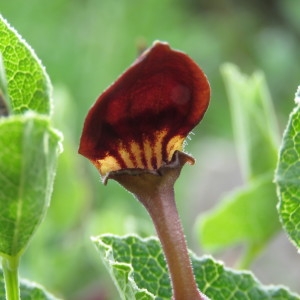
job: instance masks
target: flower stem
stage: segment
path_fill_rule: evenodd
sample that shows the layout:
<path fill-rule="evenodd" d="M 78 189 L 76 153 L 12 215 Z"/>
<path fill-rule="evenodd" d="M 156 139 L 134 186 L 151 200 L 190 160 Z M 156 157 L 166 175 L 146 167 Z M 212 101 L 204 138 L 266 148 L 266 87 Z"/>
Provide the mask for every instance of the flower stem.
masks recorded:
<path fill-rule="evenodd" d="M 170 162 L 162 166 L 157 170 L 152 170 L 130 169 L 112 172 L 105 178 L 105 183 L 109 179 L 114 179 L 122 185 L 136 197 L 144 206 L 150 215 L 154 224 L 164 252 L 169 270 L 173 291 L 173 300 L 208 300 L 208 298 L 199 291 L 196 284 L 181 223 L 176 206 L 174 194 L 174 184 L 180 174 L 182 167 L 185 163 L 193 164 L 195 159 L 182 152 L 176 150 Z"/>
<path fill-rule="evenodd" d="M 198 289 L 195 280 L 190 260 L 188 253 L 187 246 L 182 227 L 176 206 L 173 186 L 169 186 L 163 186 L 163 188 L 153 191 L 152 195 L 148 195 L 147 197 L 138 197 L 140 202 L 144 205 L 151 217 L 162 245 L 167 262 L 171 278 L 173 290 L 173 300 L 187 300 L 185 299 L 201 300 L 207 299 Z"/>
<path fill-rule="evenodd" d="M 15 256 L 13 257 L 3 257 L 2 260 L 2 265 L 4 277 L 6 294 L 6 300 L 20 300 L 20 296 L 19 283 L 18 275 L 19 257 Z"/>

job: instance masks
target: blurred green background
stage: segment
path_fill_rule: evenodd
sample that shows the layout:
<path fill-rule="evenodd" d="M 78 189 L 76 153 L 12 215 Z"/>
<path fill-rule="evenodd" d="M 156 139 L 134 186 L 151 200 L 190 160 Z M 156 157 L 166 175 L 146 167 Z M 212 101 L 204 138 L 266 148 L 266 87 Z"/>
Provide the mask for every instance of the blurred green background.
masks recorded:
<path fill-rule="evenodd" d="M 90 236 L 109 232 L 119 234 L 134 232 L 144 236 L 153 234 L 154 230 L 144 209 L 126 192 L 113 181 L 104 188 L 97 172 L 89 162 L 77 154 L 80 135 L 86 113 L 101 92 L 112 82 L 133 62 L 141 45 L 151 45 L 154 40 L 167 41 L 173 47 L 188 53 L 202 68 L 209 78 L 212 89 L 211 105 L 202 123 L 194 131 L 195 135 L 186 149 L 198 160 L 195 167 L 186 167 L 176 186 L 178 206 L 189 244 L 194 251 L 202 255 L 201 247 L 193 235 L 193 226 L 197 215 L 209 208 L 226 192 L 242 183 L 233 146 L 231 124 L 228 103 L 219 69 L 224 62 L 235 62 L 246 74 L 260 68 L 265 72 L 277 112 L 280 128 L 283 129 L 293 106 L 293 97 L 299 83 L 300 1 L 268 0 L 264 1 L 184 0 L 55 0 L 48 1 L 31 0 L 0 0 L 0 12 L 18 31 L 35 50 L 45 66 L 54 86 L 54 124 L 64 135 L 64 152 L 60 158 L 52 203 L 46 218 L 33 240 L 22 261 L 21 275 L 42 284 L 58 296 L 68 299 L 119 299 L 110 279 L 90 241 Z M 280 252 L 266 250 L 265 258 L 252 267 L 263 283 L 284 283 L 299 291 L 293 271 L 281 272 L 288 267 L 292 256 L 296 257 L 296 251 L 283 236 L 284 242 L 275 239 L 272 246 Z M 234 257 L 225 254 L 223 258 L 229 266 Z M 274 268 L 276 264 L 279 271 L 276 277 Z"/>

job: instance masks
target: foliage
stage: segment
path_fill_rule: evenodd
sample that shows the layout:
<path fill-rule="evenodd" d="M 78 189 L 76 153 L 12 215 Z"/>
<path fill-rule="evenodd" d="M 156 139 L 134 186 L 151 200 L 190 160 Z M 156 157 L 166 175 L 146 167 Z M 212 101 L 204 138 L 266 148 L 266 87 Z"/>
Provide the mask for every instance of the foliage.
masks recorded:
<path fill-rule="evenodd" d="M 281 146 L 278 164 L 276 172 L 275 181 L 278 187 L 278 193 L 280 200 L 278 207 L 280 217 L 283 225 L 290 238 L 297 248 L 300 249 L 300 232 L 299 227 L 300 219 L 299 200 L 300 202 L 299 189 L 299 177 L 300 167 L 299 163 L 300 147 L 299 139 L 300 137 L 300 117 L 299 96 L 300 89 L 298 88 L 295 99 L 296 107 L 290 115 L 289 121 L 283 137 L 283 141 Z"/>
<path fill-rule="evenodd" d="M 112 235 L 103 235 L 92 239 L 117 286 L 122 299 L 148 299 L 166 300 L 171 298 L 171 288 L 166 265 L 160 244 L 157 238 L 152 238 L 142 239 L 134 235 L 129 235 L 124 237 L 120 237 Z M 224 267 L 222 263 L 216 261 L 210 257 L 197 257 L 193 254 L 191 254 L 196 280 L 199 287 L 206 295 L 212 299 L 254 299 L 289 299 L 293 300 L 300 299 L 297 295 L 293 295 L 289 291 L 282 287 L 276 287 L 272 286 L 268 287 L 261 285 L 253 275 L 249 272 L 238 272 Z"/>
<path fill-rule="evenodd" d="M 49 122 L 46 118 L 27 114 L 28 115 L 11 117 L 0 120 L 0 147 L 2 150 L 0 154 L 0 168 L 1 172 L 0 181 L 1 188 L 0 197 L 0 253 L 11 256 L 19 255 L 24 250 L 40 222 L 44 216 L 49 205 L 55 171 L 58 144 L 60 139 L 58 135 L 49 127 Z"/>
<path fill-rule="evenodd" d="M 0 16 L 0 51 L 2 55 L 0 95 L 4 113 L 0 117 L 0 184 L 1 188 L 0 195 L 0 253 L 2 257 L 3 275 L 4 273 L 6 295 L 9 300 L 10 293 L 18 293 L 18 289 L 14 289 L 18 281 L 18 259 L 24 251 L 45 214 L 50 202 L 56 166 L 56 160 L 61 148 L 61 134 L 51 127 L 49 115 L 51 106 L 50 85 L 48 77 L 33 51 L 11 26 Z M 41 299 L 50 299 L 40 289 L 24 284 L 21 293 L 24 298 Z M 5 294 L 3 284 L 0 293 Z"/>
<path fill-rule="evenodd" d="M 200 217 L 198 224 L 201 243 L 205 248 L 217 250 L 238 243 L 246 244 L 248 251 L 242 263 L 245 268 L 254 257 L 280 228 L 276 206 L 276 192 L 272 181 L 277 159 L 277 152 L 279 136 L 275 120 L 275 114 L 263 74 L 258 72 L 249 78 L 239 72 L 236 67 L 227 64 L 222 67 L 222 71 L 227 89 L 232 115 L 237 150 L 246 184 L 223 200 L 216 208 Z"/>
<path fill-rule="evenodd" d="M 11 109 L 15 114 L 24 112 L 30 110 L 43 114 L 49 114 L 51 109 L 52 101 L 50 94 L 50 85 L 49 78 L 39 60 L 31 48 L 7 22 L 1 17 L 0 28 L 0 51 L 2 55 L 4 71 L 2 68 L 2 80 L 6 80 L 0 84 L 4 89 L 6 96 L 9 97 Z"/>

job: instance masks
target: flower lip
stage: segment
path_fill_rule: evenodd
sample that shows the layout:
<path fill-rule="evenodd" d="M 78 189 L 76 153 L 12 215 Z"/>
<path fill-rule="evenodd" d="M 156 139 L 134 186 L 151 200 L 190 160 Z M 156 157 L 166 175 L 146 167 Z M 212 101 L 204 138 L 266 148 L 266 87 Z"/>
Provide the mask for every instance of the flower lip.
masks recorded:
<path fill-rule="evenodd" d="M 136 168 L 132 169 L 128 168 L 109 172 L 103 178 L 103 183 L 106 185 L 109 179 L 114 179 L 121 183 L 120 180 L 122 176 L 135 177 L 133 176 L 140 177 L 147 176 L 147 178 L 153 177 L 163 177 L 167 171 L 172 169 L 176 171 L 174 172 L 180 173 L 182 166 L 187 163 L 193 165 L 195 162 L 194 158 L 187 154 L 183 152 L 176 150 L 173 155 L 172 159 L 168 164 L 164 164 L 157 169 L 153 170 Z M 136 186 L 134 184 L 130 184 L 131 188 Z M 145 186 L 141 188 L 142 191 L 145 190 Z M 127 185 L 126 190 L 130 190 Z M 151 188 L 153 189 L 153 185 Z"/>
<path fill-rule="evenodd" d="M 173 50 L 166 43 L 156 42 L 147 50 L 122 74 L 120 78 L 107 89 L 97 100 L 88 113 L 85 122 L 80 142 L 79 153 L 91 160 L 103 176 L 110 172 L 125 169 L 143 169 L 154 170 L 171 161 L 173 155 L 176 150 L 183 151 L 183 141 L 189 133 L 201 120 L 208 106 L 210 95 L 210 89 L 208 81 L 204 73 L 192 59 L 182 52 Z"/>

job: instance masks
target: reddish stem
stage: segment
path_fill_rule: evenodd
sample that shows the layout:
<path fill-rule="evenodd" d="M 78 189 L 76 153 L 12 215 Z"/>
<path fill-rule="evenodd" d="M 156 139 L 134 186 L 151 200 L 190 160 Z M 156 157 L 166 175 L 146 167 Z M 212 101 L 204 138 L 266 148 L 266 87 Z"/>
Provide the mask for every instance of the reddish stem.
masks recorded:
<path fill-rule="evenodd" d="M 162 245 L 167 262 L 171 278 L 173 289 L 173 300 L 184 300 L 188 299 L 199 300 L 203 300 L 207 299 L 198 289 L 195 280 L 190 260 L 188 253 L 187 246 L 177 209 L 174 197 L 174 190 L 172 185 L 165 185 L 161 188 L 155 189 L 151 195 L 137 195 L 140 202 L 144 205 L 151 217 L 155 226 L 157 233 Z"/>
<path fill-rule="evenodd" d="M 113 179 L 117 181 L 136 196 L 140 202 L 144 205 L 151 217 L 162 245 L 167 262 L 171 279 L 173 290 L 173 300 L 208 300 L 208 298 L 199 291 L 196 284 L 181 223 L 176 206 L 174 194 L 174 184 L 180 174 L 182 166 L 186 163 L 194 164 L 193 158 L 181 152 L 176 151 L 173 156 L 172 160 L 168 164 L 164 165 L 157 170 L 152 170 L 130 169 L 112 172 L 105 178 L 105 182 L 109 179 Z"/>

